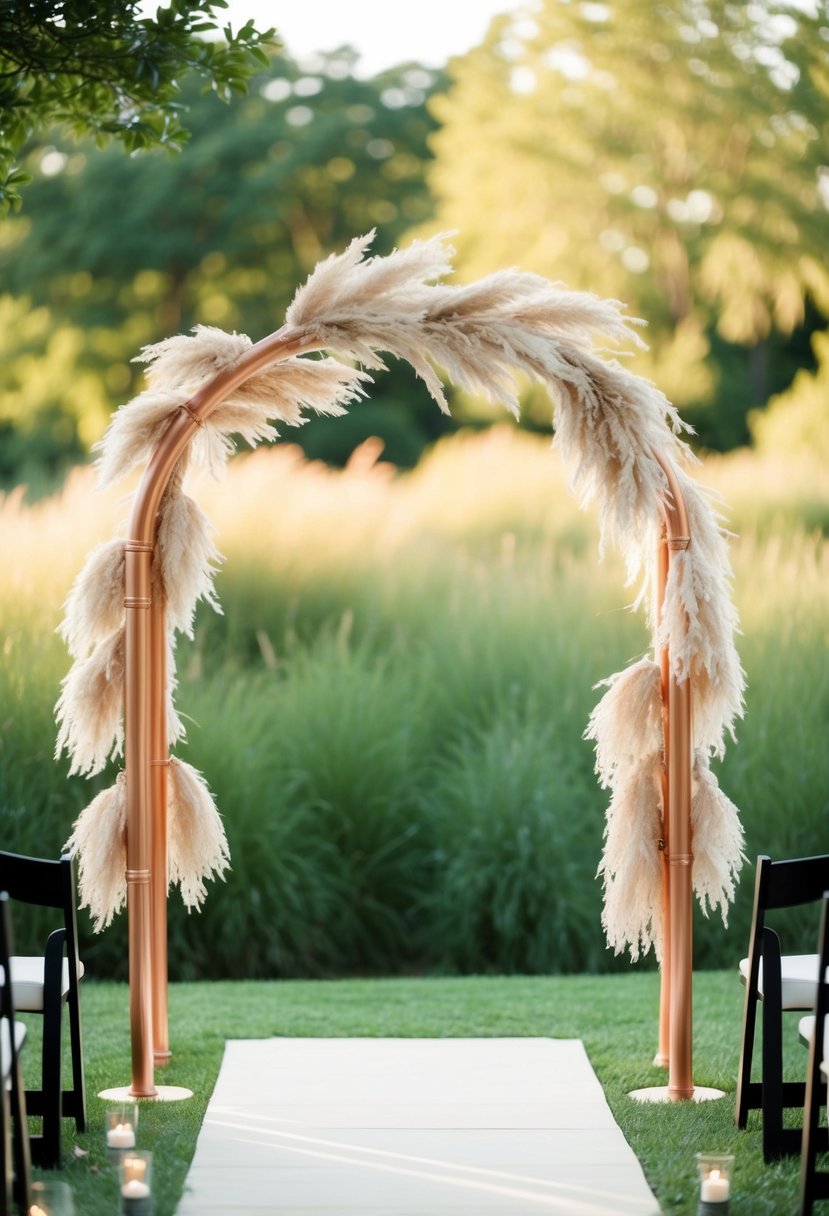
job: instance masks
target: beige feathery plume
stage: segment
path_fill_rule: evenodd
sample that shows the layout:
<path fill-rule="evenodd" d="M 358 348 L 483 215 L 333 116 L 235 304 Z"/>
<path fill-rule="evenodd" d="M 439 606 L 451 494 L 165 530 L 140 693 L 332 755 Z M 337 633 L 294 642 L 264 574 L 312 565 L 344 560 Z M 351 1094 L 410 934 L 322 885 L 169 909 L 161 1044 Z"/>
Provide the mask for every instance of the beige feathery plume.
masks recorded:
<path fill-rule="evenodd" d="M 595 742 L 596 760 L 595 769 L 603 788 L 616 786 L 621 775 L 660 751 L 663 747 L 659 666 L 648 658 L 644 658 L 601 682 L 595 687 L 606 686 L 607 690 L 590 715 L 584 738 Z"/>
<path fill-rule="evenodd" d="M 56 705 L 56 716 L 59 728 L 55 751 L 56 760 L 65 749 L 71 758 L 70 774 L 93 775 L 103 768 L 110 754 L 118 755 L 123 743 L 123 718 L 125 629 L 121 627 L 100 642 L 89 657 L 75 663 L 63 681 L 61 695 Z"/>
<path fill-rule="evenodd" d="M 253 376 L 234 391 L 207 415 L 204 427 L 194 441 L 194 456 L 215 470 L 221 467 L 236 448 L 232 436 L 239 436 L 253 448 L 263 441 L 277 439 L 278 433 L 273 421 L 297 427 L 307 422 L 306 411 L 322 415 L 340 416 L 347 412 L 347 407 L 365 395 L 363 385 L 372 379 L 367 373 L 340 363 L 333 359 L 306 359 L 294 357 L 278 363 Z"/>
<path fill-rule="evenodd" d="M 188 400 L 188 394 L 182 390 L 169 389 L 164 391 L 147 390 L 119 408 L 114 414 L 105 434 L 93 449 L 100 453 L 97 460 L 99 486 L 103 487 L 122 479 L 138 465 L 146 463 L 169 424 L 172 416 Z"/>
<path fill-rule="evenodd" d="M 691 822 L 693 857 L 693 886 L 702 909 L 707 914 L 708 908 L 720 908 L 723 924 L 727 924 L 727 909 L 735 894 L 735 885 L 744 860 L 744 836 L 737 809 L 720 788 L 716 778 L 708 766 L 704 753 L 698 751 L 695 757 L 692 784 Z"/>
<path fill-rule="evenodd" d="M 170 769 L 168 809 L 169 836 L 168 849 L 168 869 L 169 883 L 179 883 L 183 902 L 188 909 L 200 907 L 206 897 L 205 879 L 223 876 L 230 863 L 229 850 L 221 818 L 203 776 L 189 764 L 173 758 Z"/>
<path fill-rule="evenodd" d="M 177 629 L 192 638 L 193 616 L 198 599 L 204 599 L 218 614 L 222 611 L 214 589 L 213 578 L 222 557 L 212 541 L 212 526 L 196 502 L 176 487 L 163 499 L 154 558 L 155 591 L 164 595 L 168 616 L 168 628 Z"/>
<path fill-rule="evenodd" d="M 98 933 L 107 927 L 126 903 L 126 784 L 124 774 L 120 772 L 115 784 L 97 795 L 76 820 L 65 848 L 74 857 L 78 857 L 79 906 L 88 908 L 93 921 L 94 932 Z"/>
<path fill-rule="evenodd" d="M 325 415 L 339 416 L 346 412 L 348 406 L 366 396 L 364 385 L 371 382 L 371 375 L 340 363 L 332 358 L 310 358 L 291 357 L 257 373 L 236 389 L 212 411 L 207 423 L 224 434 L 237 434 L 253 447 L 262 440 L 276 438 L 276 432 L 268 423 L 273 419 L 294 426 L 303 425 L 307 411 Z"/>
<path fill-rule="evenodd" d="M 431 285 L 451 271 L 451 249 L 440 236 L 385 256 L 363 259 L 374 233 L 354 240 L 346 251 L 321 263 L 298 292 L 286 315 L 286 324 L 328 348 L 344 352 L 373 370 L 385 367 L 379 352 L 388 352 L 411 363 L 443 411 L 449 409 L 434 364 L 443 367 L 452 381 L 473 391 L 481 391 L 516 414 L 518 409 L 515 369 L 537 377 L 539 357 L 553 338 L 590 346 L 590 335 L 601 334 L 613 341 L 639 340 L 631 327 L 638 323 L 622 315 L 619 303 L 559 288 L 538 276 L 513 270 L 499 273 L 466 287 Z"/>
<path fill-rule="evenodd" d="M 166 662 L 166 735 L 169 746 L 173 746 L 182 739 L 186 737 L 186 729 L 175 708 L 175 695 L 178 685 L 175 657 L 175 636 L 172 630 L 168 630 L 167 635 Z"/>
<path fill-rule="evenodd" d="M 363 259 L 373 233 L 321 263 L 298 292 L 286 315 L 286 325 L 372 368 L 382 368 L 381 351 L 409 361 L 443 411 L 448 408 L 436 365 L 458 386 L 483 393 L 517 415 L 517 372 L 544 383 L 556 401 L 556 440 L 573 471 L 573 481 L 584 501 L 598 498 L 603 536 L 624 542 L 634 535 L 637 543 L 626 547 L 632 575 L 642 566 L 642 531 L 659 525 L 659 502 L 668 488 L 653 449 L 675 460 L 694 459 L 678 435 L 689 428 L 657 388 L 613 362 L 606 362 L 592 352 L 592 337 L 604 336 L 615 342 L 639 341 L 634 320 L 623 315 L 619 303 L 561 289 L 535 275 L 506 270 L 466 287 L 428 285 L 448 273 L 450 250 L 439 237 L 384 257 Z"/>
<path fill-rule="evenodd" d="M 149 387 L 163 389 L 186 387 L 191 394 L 200 383 L 233 366 L 245 355 L 252 345 L 251 339 L 245 334 L 229 334 L 216 327 L 196 325 L 190 335 L 176 335 L 151 345 L 145 345 L 132 361 L 146 364 L 146 377 Z"/>
<path fill-rule="evenodd" d="M 101 639 L 119 628 L 124 621 L 124 578 L 125 554 L 123 537 L 97 546 L 92 552 L 74 582 L 64 606 L 65 616 L 57 631 L 63 638 L 71 655 L 76 658 L 86 656 Z"/>
<path fill-rule="evenodd" d="M 286 325 L 300 332 L 320 336 L 322 346 L 337 348 L 337 333 L 351 341 L 360 339 L 361 318 L 364 335 L 373 333 L 373 323 L 385 313 L 410 313 L 415 310 L 405 307 L 404 299 L 420 286 L 443 278 L 452 271 L 451 258 L 453 251 L 442 237 L 414 242 L 404 250 L 397 250 L 385 257 L 364 258 L 377 230 L 354 239 L 342 253 L 331 255 L 317 265 L 304 285 L 298 289 L 285 317 Z M 373 345 L 369 336 L 369 352 Z"/>
<path fill-rule="evenodd" d="M 617 954 L 628 948 L 634 961 L 654 946 L 657 958 L 661 957 L 662 939 L 662 851 L 660 845 L 662 826 L 661 790 L 661 763 L 658 755 L 652 755 L 625 777 L 614 791 L 607 818 L 604 852 L 598 870 L 604 881 L 604 905 L 602 921 L 608 943 Z"/>

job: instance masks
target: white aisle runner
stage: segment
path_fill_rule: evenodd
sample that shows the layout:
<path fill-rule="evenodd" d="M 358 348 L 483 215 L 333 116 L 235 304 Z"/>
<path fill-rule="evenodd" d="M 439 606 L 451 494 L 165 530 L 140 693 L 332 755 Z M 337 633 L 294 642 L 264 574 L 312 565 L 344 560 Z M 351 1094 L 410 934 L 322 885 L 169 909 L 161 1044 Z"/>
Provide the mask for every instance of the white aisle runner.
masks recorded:
<path fill-rule="evenodd" d="M 280 1039 L 228 1042 L 177 1216 L 265 1216 L 514 1216 L 550 1211 L 565 1216 L 654 1216 L 660 1211 L 636 1158 L 615 1122 L 580 1041 L 547 1039 Z"/>

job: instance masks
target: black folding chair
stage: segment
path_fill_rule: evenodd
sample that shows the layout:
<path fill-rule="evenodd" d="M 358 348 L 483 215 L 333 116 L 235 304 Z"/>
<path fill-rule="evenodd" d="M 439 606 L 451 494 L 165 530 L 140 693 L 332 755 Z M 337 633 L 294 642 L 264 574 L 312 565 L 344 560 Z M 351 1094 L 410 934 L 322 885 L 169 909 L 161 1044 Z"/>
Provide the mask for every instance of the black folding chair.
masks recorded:
<path fill-rule="evenodd" d="M 783 1011 L 813 1009 L 817 991 L 817 955 L 783 955 L 778 934 L 765 923 L 767 912 L 818 902 L 829 885 L 829 855 L 773 862 L 768 856 L 760 855 L 757 862 L 754 904 L 748 956 L 740 962 L 741 981 L 746 985 L 736 1103 L 736 1125 L 745 1128 L 749 1109 L 762 1110 L 763 1153 L 766 1163 L 800 1149 L 801 1129 L 784 1127 L 783 1109 L 804 1107 L 805 1083 L 783 1081 Z M 758 1001 L 762 1003 L 762 1078 L 759 1083 L 751 1080 Z"/>
<path fill-rule="evenodd" d="M 19 1050 L 25 1037 L 25 1026 L 14 1018 L 13 989 L 11 979 L 10 957 L 13 949 L 8 895 L 4 891 L 0 895 L 0 1117 L 3 1123 L 0 1138 L 0 1152 L 2 1156 L 2 1190 L 0 1194 L 0 1213 L 5 1216 L 14 1210 L 15 1205 L 22 1216 L 28 1216 L 31 1200 L 31 1176 L 28 1128 L 22 1076 L 19 1063 Z"/>
<path fill-rule="evenodd" d="M 817 1170 L 817 1154 L 827 1149 L 827 1131 L 819 1126 L 821 1105 L 825 1103 L 829 1078 L 829 1020 L 829 925 L 829 891 L 823 896 L 821 913 L 817 973 L 817 995 L 814 1015 L 800 1020 L 801 1038 L 809 1045 L 809 1063 L 806 1077 L 804 1115 L 801 1143 L 801 1216 L 810 1216 L 815 1200 L 829 1199 L 829 1170 Z"/>
<path fill-rule="evenodd" d="M 74 1117 L 78 1131 L 86 1129 L 86 1108 L 79 994 L 79 982 L 84 970 L 78 957 L 75 877 L 73 863 L 68 856 L 56 861 L 0 852 L 0 890 L 6 890 L 13 902 L 59 910 L 62 916 L 62 925 L 49 934 L 43 956 L 12 956 L 11 976 L 17 1010 L 43 1014 L 42 1076 L 40 1089 L 26 1089 L 27 1113 L 42 1118 L 42 1135 L 31 1137 L 31 1155 L 35 1163 L 46 1168 L 57 1167 L 60 1162 L 62 1117 Z M 72 1088 L 64 1091 L 62 1076 L 62 1013 L 64 1005 L 68 1008 L 72 1075 Z"/>

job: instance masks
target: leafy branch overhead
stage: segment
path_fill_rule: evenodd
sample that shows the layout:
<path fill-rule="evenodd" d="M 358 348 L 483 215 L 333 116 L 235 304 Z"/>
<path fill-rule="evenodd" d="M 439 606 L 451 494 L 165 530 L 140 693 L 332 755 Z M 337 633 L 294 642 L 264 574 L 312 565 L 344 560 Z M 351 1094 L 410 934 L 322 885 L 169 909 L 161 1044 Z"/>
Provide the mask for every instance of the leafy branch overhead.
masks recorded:
<path fill-rule="evenodd" d="M 247 77 L 268 63 L 267 49 L 274 44 L 274 29 L 259 32 L 251 19 L 236 32 L 229 24 L 220 29 L 219 10 L 226 8 L 226 0 L 174 0 L 151 17 L 139 17 L 137 0 L 36 0 L 24 5 L 0 5 L 0 212 L 20 206 L 20 190 L 30 179 L 16 162 L 27 139 L 54 124 L 64 126 L 75 136 L 93 135 L 101 145 L 115 137 L 129 153 L 161 146 L 177 151 L 189 136 L 182 121 L 181 78 L 193 72 L 224 100 L 246 91 Z"/>

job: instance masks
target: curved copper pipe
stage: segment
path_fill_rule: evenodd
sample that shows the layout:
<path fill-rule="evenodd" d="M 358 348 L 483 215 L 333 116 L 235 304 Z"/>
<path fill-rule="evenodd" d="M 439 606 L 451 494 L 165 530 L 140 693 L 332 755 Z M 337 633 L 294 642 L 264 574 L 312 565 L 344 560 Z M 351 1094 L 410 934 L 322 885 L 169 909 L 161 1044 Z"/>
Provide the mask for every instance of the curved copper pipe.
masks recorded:
<path fill-rule="evenodd" d="M 677 681 L 670 662 L 670 654 L 659 654 L 664 679 L 667 675 L 667 690 L 663 689 L 667 799 L 664 812 L 664 840 L 667 919 L 662 981 L 668 985 L 661 1004 L 667 1011 L 668 1035 L 669 1099 L 676 1100 L 693 1098 L 694 1089 L 692 1070 L 692 861 L 690 819 L 692 756 L 691 680 Z M 674 467 L 668 459 L 654 451 L 655 457 L 665 473 L 669 492 L 663 500 L 668 567 L 677 552 L 687 549 L 690 542 L 688 514 Z"/>
<path fill-rule="evenodd" d="M 163 606 L 152 602 L 152 559 L 160 501 L 179 460 L 200 425 L 227 395 L 251 376 L 274 362 L 319 348 L 320 342 L 284 327 L 252 346 L 234 366 L 219 373 L 193 395 L 169 425 L 149 462 L 136 493 L 126 543 L 125 598 L 126 616 L 125 727 L 125 768 L 127 791 L 127 908 L 129 924 L 129 968 L 133 1096 L 152 1097 L 157 1093 L 154 1082 L 154 1034 L 160 1060 L 168 1058 L 167 1025 L 166 920 L 167 863 L 166 850 L 166 739 L 164 669 L 166 643 Z"/>

